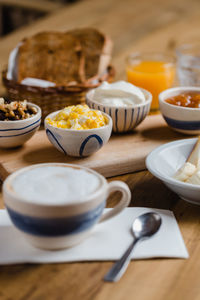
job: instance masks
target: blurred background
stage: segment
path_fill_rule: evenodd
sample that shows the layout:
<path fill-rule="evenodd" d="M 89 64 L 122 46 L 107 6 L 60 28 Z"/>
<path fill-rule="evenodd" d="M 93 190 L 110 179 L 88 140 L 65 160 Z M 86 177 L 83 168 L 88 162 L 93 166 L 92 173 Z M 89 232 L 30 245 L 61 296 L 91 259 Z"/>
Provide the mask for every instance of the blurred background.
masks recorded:
<path fill-rule="evenodd" d="M 54 12 L 62 7 L 70 4 L 79 0 L 0 0 L 0 36 L 4 36 L 8 34 L 24 25 L 27 25 L 39 18 L 43 17 Z"/>

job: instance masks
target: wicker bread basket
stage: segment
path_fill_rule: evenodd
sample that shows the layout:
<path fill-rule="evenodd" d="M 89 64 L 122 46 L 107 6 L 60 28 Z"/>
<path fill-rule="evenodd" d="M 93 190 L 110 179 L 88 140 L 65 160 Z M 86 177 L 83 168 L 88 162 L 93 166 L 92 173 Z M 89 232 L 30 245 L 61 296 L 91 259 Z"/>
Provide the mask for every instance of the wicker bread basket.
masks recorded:
<path fill-rule="evenodd" d="M 5 87 L 7 91 L 7 95 L 10 100 L 26 100 L 33 103 L 37 104 L 42 110 L 42 121 L 50 113 L 57 110 L 64 108 L 66 106 L 72 105 L 81 104 L 85 103 L 85 95 L 88 90 L 99 86 L 103 80 L 112 81 L 114 74 L 114 70 L 112 66 L 109 66 L 106 73 L 95 81 L 95 83 L 88 83 L 76 85 L 51 87 L 45 88 L 39 87 L 20 84 L 18 81 L 12 80 L 7 79 L 7 70 L 2 71 L 2 80 Z"/>

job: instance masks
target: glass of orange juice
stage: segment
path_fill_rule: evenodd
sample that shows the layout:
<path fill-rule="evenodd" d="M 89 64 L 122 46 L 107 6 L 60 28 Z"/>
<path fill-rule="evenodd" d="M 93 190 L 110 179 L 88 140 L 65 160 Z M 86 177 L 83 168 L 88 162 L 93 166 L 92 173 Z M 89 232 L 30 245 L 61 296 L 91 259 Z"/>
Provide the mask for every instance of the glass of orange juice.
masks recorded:
<path fill-rule="evenodd" d="M 158 96 L 160 92 L 171 87 L 173 84 L 175 76 L 175 58 L 172 56 L 167 54 L 151 53 L 134 53 L 128 56 L 127 60 L 126 71 L 127 77 L 127 81 L 139 87 L 146 89 L 152 93 L 153 97 L 151 107 L 151 113 L 158 111 L 159 107 Z"/>

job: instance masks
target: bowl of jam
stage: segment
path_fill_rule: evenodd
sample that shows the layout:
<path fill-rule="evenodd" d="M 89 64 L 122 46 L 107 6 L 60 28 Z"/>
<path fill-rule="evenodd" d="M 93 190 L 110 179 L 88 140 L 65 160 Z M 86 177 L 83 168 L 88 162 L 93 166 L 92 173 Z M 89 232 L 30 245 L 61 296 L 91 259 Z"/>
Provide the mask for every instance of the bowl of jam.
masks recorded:
<path fill-rule="evenodd" d="M 200 134 L 200 87 L 193 87 L 189 86 L 187 87 L 176 87 L 163 91 L 159 96 L 159 102 L 160 110 L 165 120 L 170 127 L 175 130 L 182 133 L 187 134 L 193 135 Z"/>

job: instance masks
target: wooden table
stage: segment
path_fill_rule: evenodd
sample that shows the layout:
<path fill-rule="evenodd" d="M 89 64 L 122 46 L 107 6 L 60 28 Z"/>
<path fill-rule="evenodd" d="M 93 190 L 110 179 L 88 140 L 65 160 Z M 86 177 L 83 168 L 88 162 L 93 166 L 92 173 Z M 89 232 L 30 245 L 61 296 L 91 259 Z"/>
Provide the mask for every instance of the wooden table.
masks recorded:
<path fill-rule="evenodd" d="M 129 186 L 132 192 L 132 199 L 131 206 L 141 206 L 170 209 L 174 212 L 190 255 L 189 260 L 175 259 L 161 259 L 132 261 L 124 277 L 116 284 L 103 283 L 102 277 L 111 265 L 111 262 L 103 262 L 42 265 L 35 264 L 0 267 L 0 300 L 55 300 L 70 299 L 99 300 L 124 300 L 128 299 L 143 300 L 185 300 L 189 299 L 200 300 L 200 238 L 200 224 L 199 220 L 200 212 L 200 207 L 186 203 L 178 198 L 178 196 L 169 191 L 162 183 L 147 172 L 147 171 L 111 178 L 125 181 Z M 166 1 L 150 0 L 133 1 L 129 0 L 85 0 L 67 7 L 44 19 L 14 33 L 0 40 L 0 70 L 7 62 L 9 51 L 25 36 L 32 34 L 40 30 L 48 30 L 55 29 L 64 30 L 79 26 L 94 26 L 102 30 L 111 36 L 115 44 L 113 62 L 117 70 L 117 79 L 125 77 L 124 68 L 124 60 L 127 54 L 136 50 L 142 50 L 173 51 L 178 44 L 187 41 L 198 40 L 200 35 L 200 2 L 196 0 L 170 0 Z M 109 202 L 109 206 L 114 205 L 118 195 L 113 195 Z M 3 89 L 0 85 L 0 93 L 3 94 Z"/>

